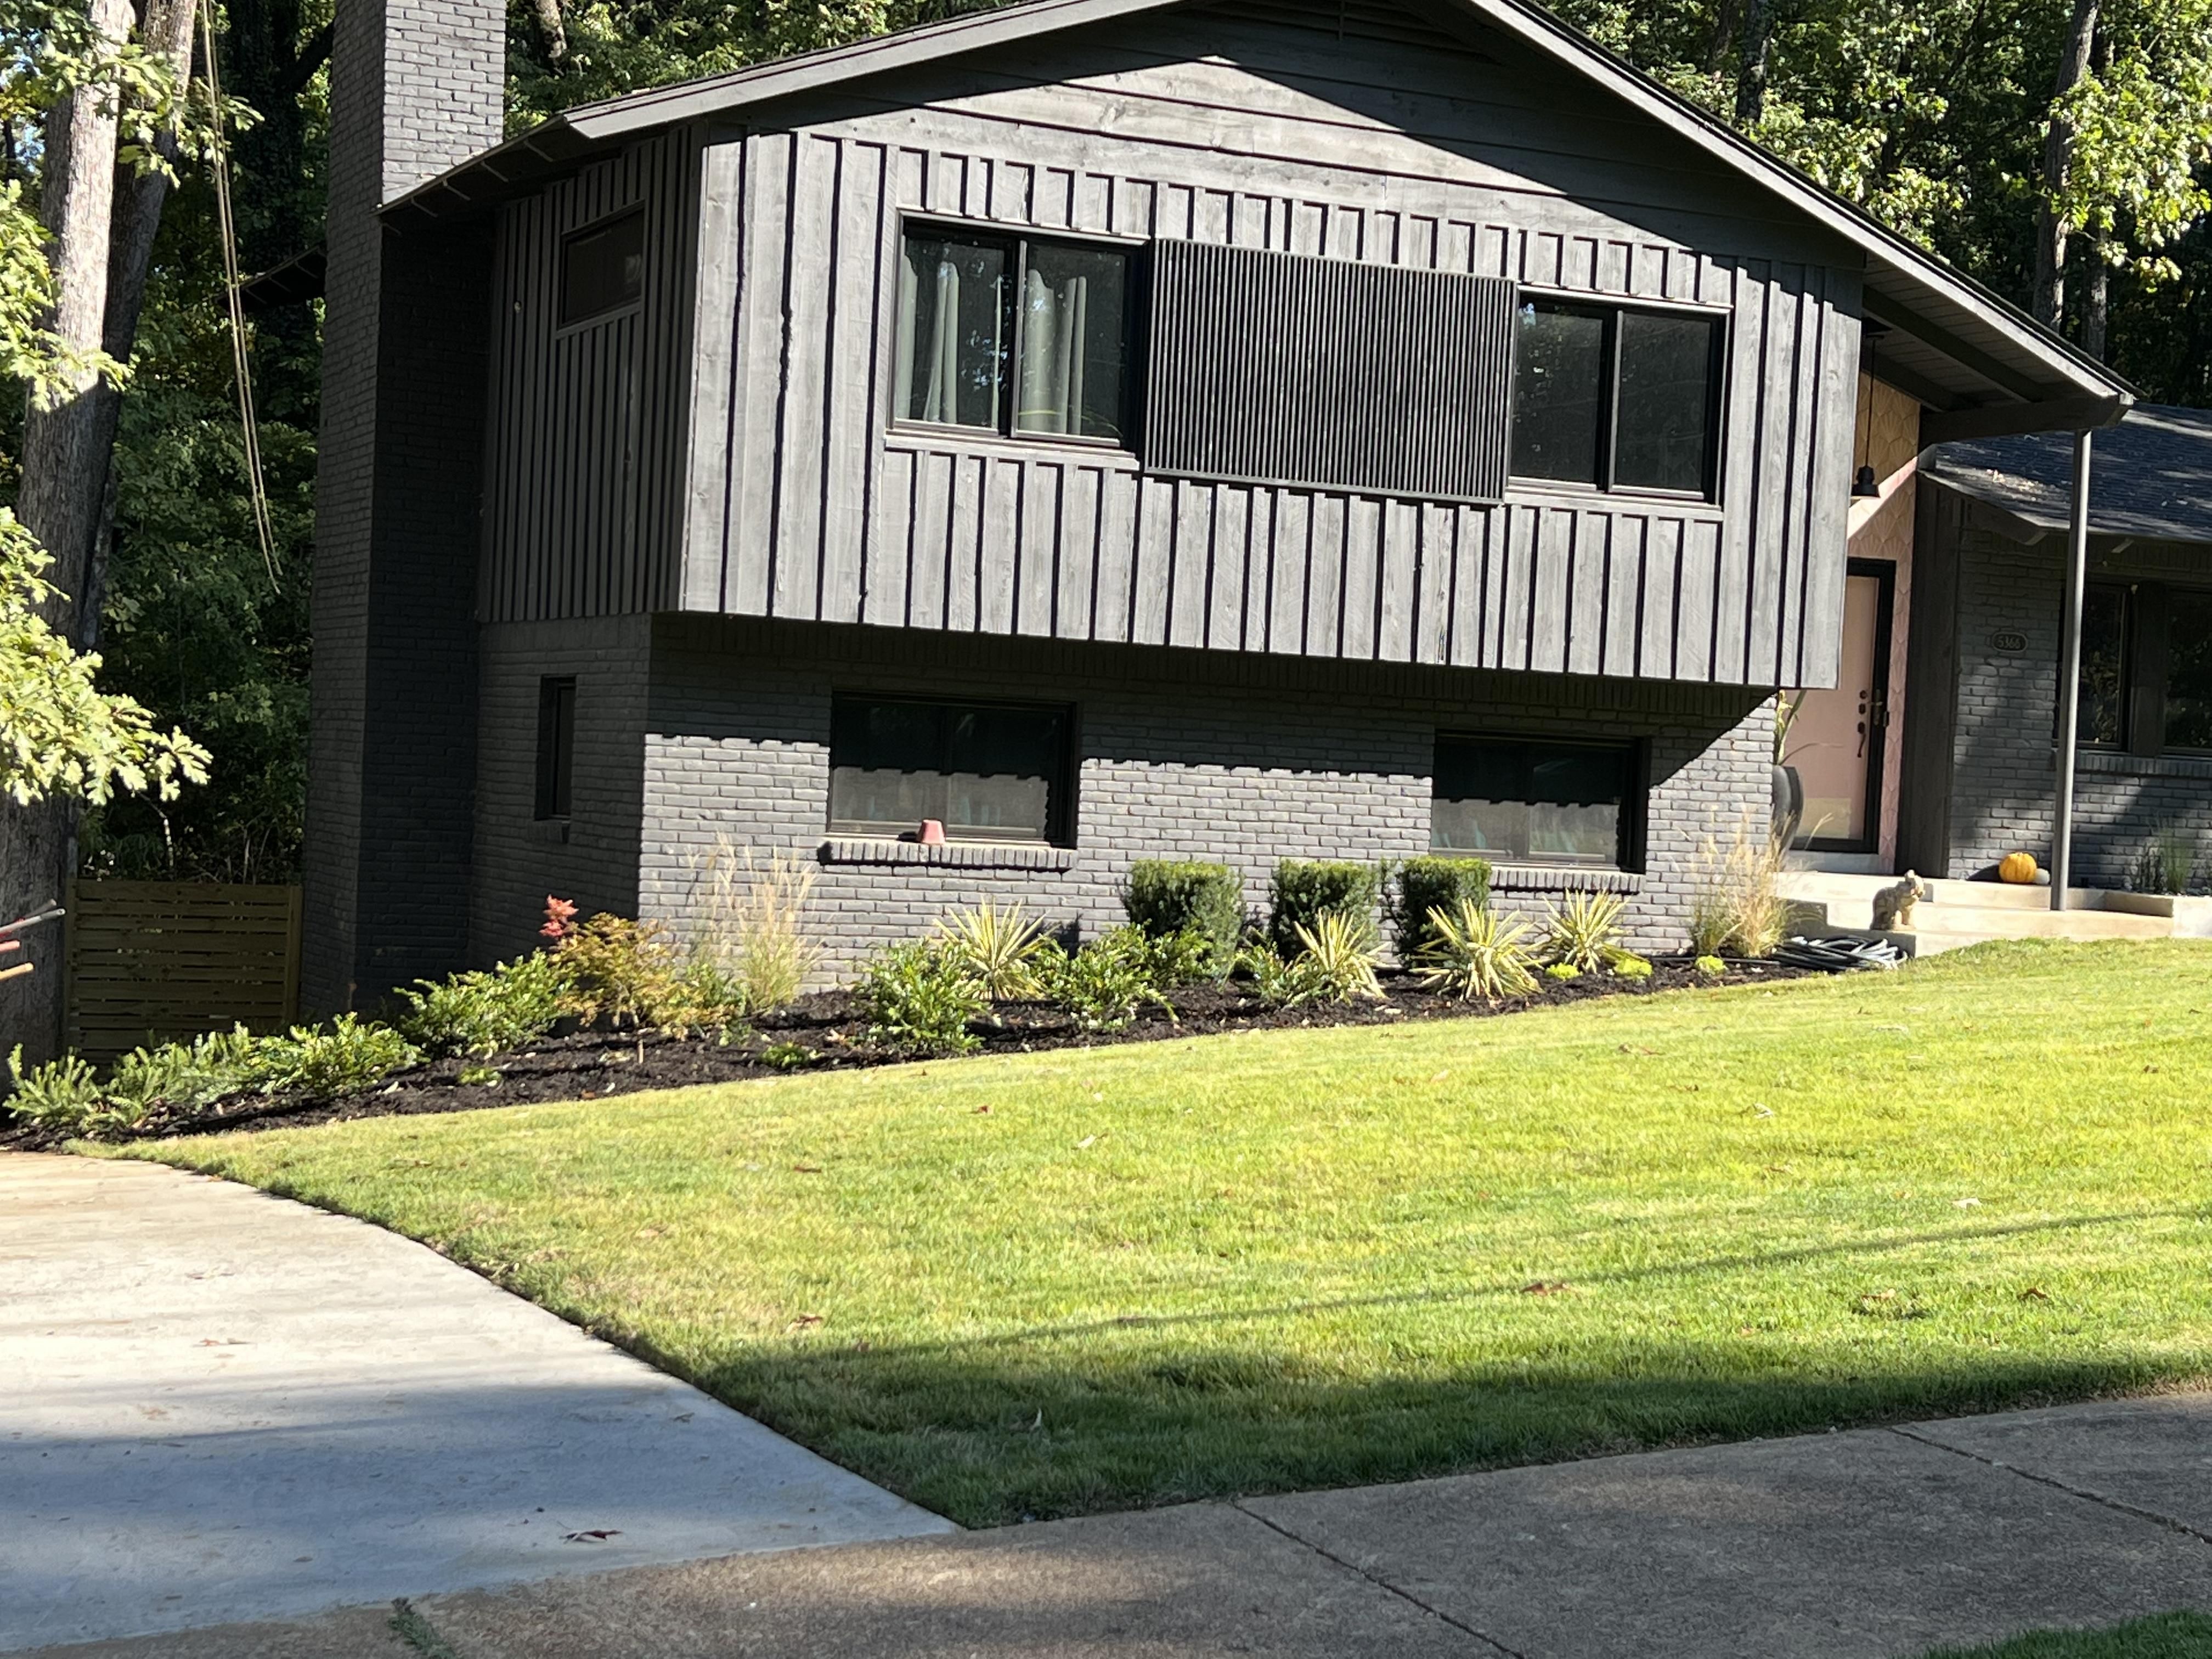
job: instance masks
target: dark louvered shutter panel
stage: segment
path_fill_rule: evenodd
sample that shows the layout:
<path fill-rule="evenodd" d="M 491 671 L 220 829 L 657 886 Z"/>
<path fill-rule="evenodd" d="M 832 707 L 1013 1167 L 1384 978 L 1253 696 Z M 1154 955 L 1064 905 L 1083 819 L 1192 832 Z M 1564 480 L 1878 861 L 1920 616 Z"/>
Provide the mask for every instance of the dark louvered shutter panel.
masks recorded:
<path fill-rule="evenodd" d="M 1510 456 L 1509 412 L 1515 284 L 1502 279 L 1368 264 L 1170 240 L 1154 245 L 1144 455 L 1147 470 L 1182 477 L 1291 484 L 1425 499 L 1496 501 L 1504 495 Z"/>

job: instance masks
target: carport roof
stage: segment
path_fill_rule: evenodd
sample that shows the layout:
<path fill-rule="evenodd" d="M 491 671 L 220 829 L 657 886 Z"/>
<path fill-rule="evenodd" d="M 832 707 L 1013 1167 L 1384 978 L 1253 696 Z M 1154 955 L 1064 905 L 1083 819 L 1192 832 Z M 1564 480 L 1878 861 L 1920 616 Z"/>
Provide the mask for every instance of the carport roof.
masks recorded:
<path fill-rule="evenodd" d="M 2089 518 L 2092 534 L 2212 544 L 2212 411 L 2177 406 L 2138 405 L 2118 425 L 2096 434 Z M 2035 533 L 2063 532 L 2068 529 L 2072 470 L 2071 439 L 2062 434 L 2041 434 L 1953 442 L 1929 451 L 1921 473 L 2009 515 Z"/>

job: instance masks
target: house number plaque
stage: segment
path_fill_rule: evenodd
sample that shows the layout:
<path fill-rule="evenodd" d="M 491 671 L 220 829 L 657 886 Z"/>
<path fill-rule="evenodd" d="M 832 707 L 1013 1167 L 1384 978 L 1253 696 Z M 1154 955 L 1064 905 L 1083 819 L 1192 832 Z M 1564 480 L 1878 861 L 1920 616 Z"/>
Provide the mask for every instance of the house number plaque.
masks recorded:
<path fill-rule="evenodd" d="M 1997 653 L 2012 655 L 2021 654 L 2027 651 L 2028 645 L 2027 638 L 2024 634 L 2014 631 L 1998 631 L 1991 635 L 1990 641 L 1992 647 Z"/>

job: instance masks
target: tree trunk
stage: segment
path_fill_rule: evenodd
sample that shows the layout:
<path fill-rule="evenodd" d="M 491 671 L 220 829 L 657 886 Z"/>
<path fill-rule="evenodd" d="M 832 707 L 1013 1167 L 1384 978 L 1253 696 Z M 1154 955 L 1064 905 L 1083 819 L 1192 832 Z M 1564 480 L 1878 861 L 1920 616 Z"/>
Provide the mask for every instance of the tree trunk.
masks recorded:
<path fill-rule="evenodd" d="M 42 202 L 58 298 L 50 325 L 65 343 L 87 351 L 102 347 L 106 335 L 112 222 L 116 198 L 118 121 L 113 95 L 94 90 L 60 100 L 47 114 Z M 106 455 L 96 449 L 100 430 L 95 376 L 87 375 L 60 389 L 50 407 L 33 401 L 24 424 L 17 513 L 55 561 L 48 577 L 66 596 L 49 606 L 49 620 L 66 639 L 82 636 L 77 600 L 89 578 L 106 483 Z M 24 807 L 0 798 L 0 921 L 10 920 L 64 892 L 75 866 L 74 804 L 58 799 Z M 29 1060 L 58 1054 L 64 1038 L 64 970 L 59 930 L 49 927 L 33 935 L 22 954 L 37 963 L 34 974 L 0 985 L 0 1048 L 21 1044 Z M 136 21 L 128 0 L 90 0 L 90 21 L 100 34 L 120 47 Z"/>
<path fill-rule="evenodd" d="M 2047 326 L 2057 330 L 2063 318 L 2063 274 L 2069 228 L 2052 204 L 2064 186 L 2069 172 L 2074 137 L 2071 123 L 2062 118 L 2055 106 L 2078 85 L 2088 70 L 2099 16 L 2100 0 L 2075 0 L 2054 82 L 2054 106 L 2046 137 L 2044 161 L 2044 197 L 2038 213 L 2033 314 Z"/>
<path fill-rule="evenodd" d="M 2096 249 L 2087 280 L 2087 290 L 2082 321 L 2081 343 L 2084 350 L 2101 362 L 2108 360 L 2106 349 L 2110 310 L 2110 268 L 2101 243 Z"/>
<path fill-rule="evenodd" d="M 561 0 L 534 0 L 534 10 L 544 42 L 549 65 L 557 69 L 564 61 L 568 52 Z"/>
<path fill-rule="evenodd" d="M 1745 0 L 1741 49 L 1736 91 L 1735 115 L 1738 126 L 1748 127 L 1756 124 L 1763 115 L 1769 76 L 1772 27 L 1771 0 Z"/>

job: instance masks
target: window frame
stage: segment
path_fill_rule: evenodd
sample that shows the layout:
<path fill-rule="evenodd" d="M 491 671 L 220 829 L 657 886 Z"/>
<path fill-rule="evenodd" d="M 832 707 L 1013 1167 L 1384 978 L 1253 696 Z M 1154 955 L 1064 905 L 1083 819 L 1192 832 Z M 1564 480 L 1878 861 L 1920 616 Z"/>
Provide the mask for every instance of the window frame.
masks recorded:
<path fill-rule="evenodd" d="M 557 339 L 642 311 L 648 283 L 642 267 L 638 295 L 608 307 L 573 319 L 568 316 L 569 252 L 573 246 L 592 237 L 605 234 L 626 221 L 637 221 L 640 230 L 640 254 L 641 268 L 650 252 L 645 205 L 638 204 L 603 215 L 599 218 L 562 234 L 559 241 L 559 263 L 554 313 L 554 337 Z"/>
<path fill-rule="evenodd" d="M 957 698 L 907 690 L 879 690 L 863 686 L 834 687 L 831 693 L 831 741 L 826 745 L 829 777 L 823 802 L 825 834 L 862 840 L 891 840 L 881 821 L 839 818 L 836 814 L 836 721 L 840 707 L 853 702 L 873 704 L 896 703 L 930 708 L 1005 710 L 1055 715 L 1061 719 L 1060 751 L 1048 780 L 1047 826 L 1042 836 L 981 836 L 957 832 L 951 823 L 945 823 L 947 843 L 961 845 L 1075 848 L 1078 819 L 1077 786 L 1080 770 L 1078 704 L 1050 701 L 983 696 Z"/>
<path fill-rule="evenodd" d="M 533 817 L 535 822 L 568 823 L 573 817 L 575 769 L 574 760 L 579 677 L 572 674 L 539 677 L 538 718 Z"/>
<path fill-rule="evenodd" d="M 1508 387 L 1508 483 L 1510 489 L 1612 496 L 1717 506 L 1722 501 L 1725 482 L 1729 388 L 1735 313 L 1731 307 L 1679 301 L 1633 299 L 1523 283 L 1516 290 L 1515 316 L 1528 304 L 1603 317 L 1605 383 L 1600 389 L 1599 457 L 1595 483 L 1547 478 L 1513 471 L 1511 463 L 1520 416 L 1519 332 L 1516 320 Z M 1621 317 L 1630 313 L 1663 317 L 1688 317 L 1714 324 L 1704 486 L 1696 491 L 1620 483 L 1617 479 L 1621 369 Z"/>
<path fill-rule="evenodd" d="M 2155 678 L 2144 675 L 2146 713 L 2156 734 L 2157 752 L 2197 758 L 2212 757 L 2212 746 L 2179 746 L 2166 742 L 2172 701 L 2172 629 L 2175 599 L 2185 596 L 2197 602 L 2212 603 L 2212 588 L 2189 584 L 2161 583 L 2157 586 L 2154 602 L 2160 625 L 2154 655 Z M 2131 592 L 2137 603 L 2131 604 L 2131 623 L 2137 629 L 2145 607 L 2140 601 L 2148 584 L 2136 586 Z M 2137 649 L 2137 639 L 2130 636 L 2129 660 L 2131 671 L 2140 654 L 2147 669 L 2151 666 L 2152 653 Z"/>
<path fill-rule="evenodd" d="M 890 290 L 892 325 L 887 331 L 894 353 L 897 347 L 896 309 L 905 274 L 904 246 L 916 234 L 998 246 L 1011 252 L 1010 283 L 1000 304 L 1006 347 L 1000 418 L 994 427 L 913 419 L 894 406 L 888 412 L 884 428 L 890 435 L 1074 447 L 1111 455 L 1137 456 L 1144 349 L 1147 343 L 1144 262 L 1150 240 L 1097 233 L 1039 231 L 1026 226 L 902 212 L 895 227 L 893 249 L 898 276 Z M 1123 369 L 1120 403 L 1121 438 L 1024 430 L 1018 428 L 1018 378 L 1027 308 L 1019 302 L 1026 283 L 1030 244 L 1117 252 L 1127 257 L 1123 319 Z M 886 376 L 886 402 L 894 400 L 898 374 Z"/>
<path fill-rule="evenodd" d="M 1430 853 L 1436 856 L 1481 857 L 1494 866 L 1608 874 L 1642 874 L 1645 870 L 1650 787 L 1650 744 L 1648 737 L 1614 738 L 1566 736 L 1521 730 L 1437 727 L 1432 733 L 1430 775 L 1431 811 Z M 1574 749 L 1617 753 L 1622 760 L 1624 783 L 1613 862 L 1601 864 L 1534 854 L 1499 855 L 1474 850 L 1438 848 L 1434 842 L 1435 803 L 1446 799 L 1438 793 L 1443 748 L 1447 743 L 1510 744 L 1528 748 Z"/>
<path fill-rule="evenodd" d="M 2118 593 L 2121 605 L 2119 632 L 2120 654 L 2118 678 L 2118 736 L 2110 743 L 2085 737 L 2081 719 L 2082 706 L 2077 666 L 2075 749 L 2112 754 L 2138 752 L 2134 741 L 2147 730 L 2154 730 L 2163 738 L 2163 684 L 2151 685 L 2141 674 L 2145 663 L 2141 636 L 2143 611 L 2138 585 L 2122 580 L 2093 580 L 2083 584 L 2084 611 L 2090 590 L 2105 589 Z M 2147 723 L 2138 705 L 2145 690 L 2152 691 L 2160 705 L 2155 722 Z"/>

